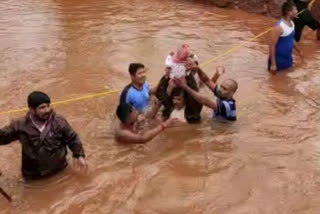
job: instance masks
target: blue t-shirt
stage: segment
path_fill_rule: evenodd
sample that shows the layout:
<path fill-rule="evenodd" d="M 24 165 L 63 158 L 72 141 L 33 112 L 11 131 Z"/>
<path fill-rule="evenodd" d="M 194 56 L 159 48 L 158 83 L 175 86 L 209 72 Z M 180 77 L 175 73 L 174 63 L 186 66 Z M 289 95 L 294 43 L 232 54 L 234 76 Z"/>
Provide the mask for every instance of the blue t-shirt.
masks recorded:
<path fill-rule="evenodd" d="M 146 81 L 143 85 L 141 90 L 139 90 L 134 87 L 130 84 L 124 88 L 121 94 L 120 99 L 120 103 L 125 103 L 129 104 L 134 107 L 137 111 L 141 112 L 145 110 L 148 105 L 149 93 L 149 87 L 147 82 Z"/>
<path fill-rule="evenodd" d="M 229 100 L 224 99 L 220 99 L 217 93 L 218 91 L 218 87 L 215 87 L 214 91 L 213 91 L 215 96 L 217 97 L 216 102 L 217 108 L 218 109 L 214 110 L 214 116 L 221 117 L 228 120 L 234 121 L 237 119 L 236 116 L 236 109 L 235 100 L 233 99 L 227 99 Z"/>

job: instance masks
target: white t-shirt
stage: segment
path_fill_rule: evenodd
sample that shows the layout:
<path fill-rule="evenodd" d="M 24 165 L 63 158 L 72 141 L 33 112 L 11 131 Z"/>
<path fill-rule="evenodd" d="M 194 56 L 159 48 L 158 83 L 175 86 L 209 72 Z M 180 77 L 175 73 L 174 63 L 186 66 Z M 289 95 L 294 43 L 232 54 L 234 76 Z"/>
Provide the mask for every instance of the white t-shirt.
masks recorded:
<path fill-rule="evenodd" d="M 183 108 L 179 110 L 178 109 L 174 109 L 170 116 L 170 118 L 176 118 L 180 120 L 182 122 L 186 122 L 185 115 L 185 108 Z"/>

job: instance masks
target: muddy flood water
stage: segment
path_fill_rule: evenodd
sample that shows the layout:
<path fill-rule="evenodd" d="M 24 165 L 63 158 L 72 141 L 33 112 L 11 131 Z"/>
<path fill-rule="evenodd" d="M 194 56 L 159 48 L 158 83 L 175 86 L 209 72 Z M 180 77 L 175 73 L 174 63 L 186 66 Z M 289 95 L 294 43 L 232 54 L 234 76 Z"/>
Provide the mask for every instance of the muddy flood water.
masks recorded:
<path fill-rule="evenodd" d="M 239 88 L 236 94 L 238 121 L 232 124 L 211 120 L 211 110 L 204 107 L 201 124 L 168 129 L 146 145 L 125 146 L 117 144 L 113 137 L 116 121 L 115 112 L 119 93 L 55 106 L 55 110 L 66 117 L 83 140 L 90 169 L 88 177 L 78 173 L 70 168 L 49 179 L 28 183 L 22 182 L 20 169 L 21 165 L 21 145 L 17 142 L 0 147 L 0 168 L 3 174 L 0 178 L 0 186 L 13 196 L 13 203 L 8 203 L 0 194 L 0 214 L 181 214 L 317 214 L 320 208 L 319 179 L 319 136 L 320 46 L 312 31 L 306 29 L 299 45 L 305 56 L 304 62 L 296 61 L 294 69 L 270 76 L 266 69 L 268 48 L 265 36 L 247 44 L 240 49 L 206 66 L 204 70 L 211 76 L 219 64 L 226 66 L 226 73 L 222 78 L 234 78 L 239 82 Z M 275 19 L 233 10 L 221 9 L 198 3 L 174 0 L 45 0 L 2 0 L 0 4 L 0 110 L 5 111 L 26 106 L 26 97 L 33 89 L 47 92 L 54 101 L 58 101 L 113 89 L 120 89 L 129 83 L 128 64 L 132 62 L 143 62 L 149 69 L 147 76 L 149 83 L 157 82 L 163 74 L 165 56 L 179 44 L 188 43 L 196 52 L 201 63 L 224 52 L 234 46 L 242 43 L 273 25 Z M 0 114 L 0 127 L 4 126 L 24 113 Z M 201 93 L 210 93 L 207 89 Z"/>

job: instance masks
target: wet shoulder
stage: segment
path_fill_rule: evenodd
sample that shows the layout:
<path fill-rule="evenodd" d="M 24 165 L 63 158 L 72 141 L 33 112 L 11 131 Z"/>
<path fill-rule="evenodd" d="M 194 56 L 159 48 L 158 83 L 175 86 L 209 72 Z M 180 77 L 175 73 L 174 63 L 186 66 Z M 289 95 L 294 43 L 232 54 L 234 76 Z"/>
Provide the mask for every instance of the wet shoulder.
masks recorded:
<path fill-rule="evenodd" d="M 131 87 L 131 84 L 130 84 L 125 87 L 124 88 L 121 93 L 120 98 L 120 103 L 126 103 L 127 101 L 127 96 Z"/>
<path fill-rule="evenodd" d="M 149 90 L 149 86 L 148 82 L 145 82 L 143 85 L 143 89 L 145 90 Z"/>
<path fill-rule="evenodd" d="M 278 19 L 274 25 L 275 26 L 280 26 L 282 22 L 281 18 L 279 21 Z"/>

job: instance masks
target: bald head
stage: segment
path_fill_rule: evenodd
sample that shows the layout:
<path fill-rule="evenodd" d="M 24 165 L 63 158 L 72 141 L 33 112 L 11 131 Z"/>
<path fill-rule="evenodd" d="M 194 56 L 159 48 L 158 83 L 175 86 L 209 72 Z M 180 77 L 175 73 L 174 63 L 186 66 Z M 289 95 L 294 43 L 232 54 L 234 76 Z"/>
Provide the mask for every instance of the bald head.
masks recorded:
<path fill-rule="evenodd" d="M 236 91 L 238 87 L 238 85 L 236 81 L 232 79 L 225 79 L 227 80 L 223 81 L 221 85 L 219 86 L 218 95 L 221 99 L 232 99 L 234 94 Z"/>
<path fill-rule="evenodd" d="M 224 80 L 229 83 L 227 84 L 230 85 L 230 90 L 233 90 L 231 91 L 236 92 L 238 88 L 238 84 L 235 80 L 231 79 Z"/>

